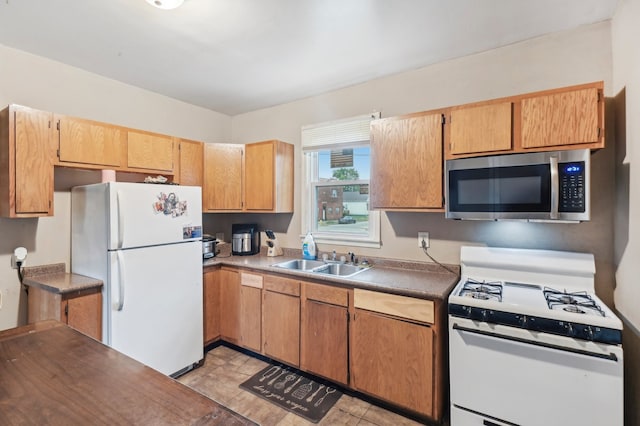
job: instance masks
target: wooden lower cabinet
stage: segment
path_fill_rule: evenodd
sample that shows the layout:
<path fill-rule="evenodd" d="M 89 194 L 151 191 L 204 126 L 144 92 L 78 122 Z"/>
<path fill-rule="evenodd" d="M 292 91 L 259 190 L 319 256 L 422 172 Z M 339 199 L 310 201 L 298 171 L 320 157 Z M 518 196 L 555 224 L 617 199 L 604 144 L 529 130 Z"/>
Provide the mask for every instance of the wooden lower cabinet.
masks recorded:
<path fill-rule="evenodd" d="M 262 306 L 263 314 L 262 328 L 263 340 L 263 354 L 296 367 L 300 365 L 300 281 L 274 276 L 265 275 L 264 279 L 263 300 Z"/>
<path fill-rule="evenodd" d="M 351 326 L 351 385 L 354 389 L 392 403 L 420 414 L 433 417 L 433 334 L 430 326 L 398 319 L 381 314 L 355 309 L 355 313 Z"/>
<path fill-rule="evenodd" d="M 240 279 L 239 272 L 232 269 L 222 268 L 220 272 L 220 333 L 222 338 L 234 344 L 238 344 L 240 340 Z"/>
<path fill-rule="evenodd" d="M 300 364 L 301 369 L 345 385 L 349 384 L 348 355 L 348 328 L 349 318 L 348 307 L 349 293 L 347 289 L 309 283 L 303 283 L 303 293 L 301 321 Z"/>
<path fill-rule="evenodd" d="M 203 341 L 205 345 L 211 343 L 220 337 L 220 323 L 221 319 L 220 310 L 220 281 L 221 269 L 214 269 L 216 270 L 206 271 L 203 276 Z"/>
<path fill-rule="evenodd" d="M 262 314 L 262 290 L 263 280 L 262 275 L 240 272 L 240 339 L 239 344 L 244 347 L 260 353 L 262 347 L 261 330 Z"/>
<path fill-rule="evenodd" d="M 92 288 L 64 293 L 55 293 L 33 286 L 29 288 L 28 301 L 28 323 L 50 319 L 54 319 L 64 323 L 77 330 L 99 341 L 102 339 L 102 298 L 101 287 Z"/>

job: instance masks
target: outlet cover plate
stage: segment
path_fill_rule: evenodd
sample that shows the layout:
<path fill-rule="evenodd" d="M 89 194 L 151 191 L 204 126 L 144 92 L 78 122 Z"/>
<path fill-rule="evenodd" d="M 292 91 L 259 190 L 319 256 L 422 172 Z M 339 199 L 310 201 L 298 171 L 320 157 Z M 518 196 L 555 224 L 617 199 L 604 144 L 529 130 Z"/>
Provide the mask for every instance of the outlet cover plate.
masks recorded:
<path fill-rule="evenodd" d="M 424 239 L 426 243 L 426 247 L 429 248 L 430 243 L 429 242 L 429 232 L 423 231 L 419 232 L 418 233 L 418 247 L 421 248 L 422 248 L 422 242 Z"/>

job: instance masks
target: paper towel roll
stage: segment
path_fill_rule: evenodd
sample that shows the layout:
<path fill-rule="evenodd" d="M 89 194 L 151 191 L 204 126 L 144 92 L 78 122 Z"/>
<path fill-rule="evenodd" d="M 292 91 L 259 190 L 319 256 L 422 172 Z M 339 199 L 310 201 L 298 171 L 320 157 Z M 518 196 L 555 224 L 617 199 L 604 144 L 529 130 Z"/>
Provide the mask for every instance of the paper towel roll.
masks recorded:
<path fill-rule="evenodd" d="M 116 171 L 114 170 L 102 170 L 101 177 L 103 179 L 100 181 L 104 183 L 109 182 L 115 182 L 116 180 Z"/>

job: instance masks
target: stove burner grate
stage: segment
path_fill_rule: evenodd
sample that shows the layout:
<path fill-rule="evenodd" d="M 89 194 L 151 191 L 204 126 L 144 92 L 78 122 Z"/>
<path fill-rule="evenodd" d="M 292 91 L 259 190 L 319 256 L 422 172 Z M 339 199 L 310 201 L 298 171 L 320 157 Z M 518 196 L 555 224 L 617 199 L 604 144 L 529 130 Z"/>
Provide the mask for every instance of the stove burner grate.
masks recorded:
<path fill-rule="evenodd" d="M 605 313 L 599 305 L 595 303 L 592 297 L 584 291 L 574 292 L 559 291 L 551 288 L 545 287 L 543 292 L 547 302 L 549 309 L 561 309 L 567 312 L 582 314 L 592 313 L 597 315 L 606 316 Z"/>
<path fill-rule="evenodd" d="M 479 281 L 472 279 L 467 279 L 460 292 L 460 296 L 470 297 L 475 299 L 484 300 L 492 299 L 501 302 L 502 300 L 502 284 L 499 282 L 491 282 Z"/>

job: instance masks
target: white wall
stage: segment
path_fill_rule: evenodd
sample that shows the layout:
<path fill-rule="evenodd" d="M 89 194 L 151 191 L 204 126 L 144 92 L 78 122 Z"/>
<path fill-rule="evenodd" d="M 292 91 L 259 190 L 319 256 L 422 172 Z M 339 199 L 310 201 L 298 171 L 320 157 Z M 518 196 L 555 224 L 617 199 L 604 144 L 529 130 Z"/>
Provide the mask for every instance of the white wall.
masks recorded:
<path fill-rule="evenodd" d="M 231 121 L 230 117 L 105 78 L 53 61 L 0 45 L 0 109 L 11 102 L 45 110 L 208 142 L 228 142 L 231 138 Z M 62 262 L 70 266 L 70 198 L 68 188 L 74 185 L 99 181 L 99 174 L 92 172 L 74 172 L 60 168 L 56 173 L 56 191 L 54 195 L 54 217 L 34 219 L 0 219 L 0 330 L 22 324 L 26 318 L 24 293 L 20 289 L 16 271 L 10 268 L 11 255 L 15 247 L 24 246 L 29 250 L 26 266 Z"/>
<path fill-rule="evenodd" d="M 264 226 L 281 225 L 280 243 L 288 247 L 299 247 L 301 230 L 300 208 L 301 204 L 300 171 L 302 156 L 300 148 L 300 127 L 305 125 L 358 115 L 376 110 L 386 117 L 546 89 L 604 80 L 607 94 L 611 92 L 611 49 L 610 24 L 605 22 L 539 38 L 478 54 L 453 60 L 306 99 L 232 117 L 232 134 L 234 142 L 249 142 L 275 138 L 296 144 L 295 212 L 284 224 L 282 217 L 265 215 L 252 218 Z M 468 243 L 500 246 L 585 251 L 596 253 L 598 274 L 597 287 L 599 293 L 607 303 L 612 304 L 612 255 L 613 149 L 606 149 L 593 155 L 593 218 L 591 222 L 574 225 L 446 221 L 441 213 L 388 213 L 382 215 L 382 249 L 355 248 L 356 253 L 361 255 L 429 261 L 415 244 L 418 231 L 429 231 L 431 239 L 430 253 L 441 262 L 458 263 L 460 246 Z M 347 252 L 351 248 L 319 245 L 319 251 L 332 250 Z"/>
<path fill-rule="evenodd" d="M 615 222 L 615 262 L 617 266 L 616 273 L 615 304 L 624 321 L 623 346 L 625 353 L 625 404 L 626 410 L 625 425 L 640 425 L 640 409 L 638 405 L 640 390 L 640 287 L 638 280 L 640 273 L 640 223 L 637 219 L 640 215 L 640 171 L 637 166 L 640 161 L 640 74 L 640 51 L 636 40 L 640 40 L 640 0 L 621 0 L 612 21 L 613 82 L 612 87 L 615 97 L 616 119 L 616 179 Z"/>

